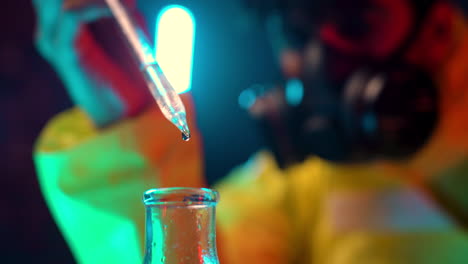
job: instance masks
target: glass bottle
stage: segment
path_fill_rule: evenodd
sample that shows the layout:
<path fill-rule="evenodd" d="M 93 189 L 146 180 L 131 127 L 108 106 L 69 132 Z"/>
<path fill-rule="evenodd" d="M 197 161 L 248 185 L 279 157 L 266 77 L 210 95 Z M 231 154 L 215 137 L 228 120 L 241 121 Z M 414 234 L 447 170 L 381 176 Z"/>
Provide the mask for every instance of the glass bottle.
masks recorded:
<path fill-rule="evenodd" d="M 213 190 L 202 188 L 162 188 L 149 190 L 144 193 L 144 202 L 146 210 L 146 239 L 144 264 L 219 264 L 216 248 L 215 217 L 215 210 L 218 200 L 218 193 Z"/>

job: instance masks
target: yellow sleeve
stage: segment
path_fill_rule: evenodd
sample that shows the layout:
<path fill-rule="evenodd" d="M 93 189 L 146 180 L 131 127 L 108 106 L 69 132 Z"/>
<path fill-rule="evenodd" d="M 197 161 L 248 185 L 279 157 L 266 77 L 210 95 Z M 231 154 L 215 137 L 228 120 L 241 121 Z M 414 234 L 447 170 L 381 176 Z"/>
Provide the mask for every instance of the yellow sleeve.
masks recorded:
<path fill-rule="evenodd" d="M 352 167 L 346 166 L 341 168 L 323 163 L 321 176 L 327 183 L 321 186 L 327 189 L 323 192 L 321 205 L 316 218 L 317 226 L 308 234 L 311 244 L 310 250 L 313 254 L 314 263 L 345 264 L 407 264 L 468 263 L 468 236 L 428 197 L 417 189 L 398 180 L 409 175 L 410 171 L 402 170 L 385 170 L 381 167 L 364 166 L 360 168 L 356 166 Z"/>
<path fill-rule="evenodd" d="M 217 224 L 222 236 L 220 253 L 223 261 L 228 264 L 240 264 L 251 263 L 262 264 L 287 263 L 288 258 L 289 222 L 283 208 L 285 189 L 284 180 L 279 171 L 275 166 L 272 157 L 265 153 L 260 153 L 243 166 L 236 169 L 221 183 L 216 187 L 220 193 L 220 202 L 217 209 Z"/>
<path fill-rule="evenodd" d="M 230 176 L 218 186 L 221 196 L 217 216 L 222 238 L 224 263 L 231 264 L 258 263 L 292 263 L 363 264 L 468 263 L 468 240 L 466 235 L 450 223 L 440 211 L 411 188 L 406 187 L 382 170 L 369 166 L 346 166 L 339 168 L 318 159 L 312 158 L 298 165 L 282 171 L 276 167 L 272 157 L 265 153 L 260 153 L 244 165 L 234 170 Z"/>
<path fill-rule="evenodd" d="M 204 186 L 200 137 L 195 126 L 193 116 L 189 121 L 192 131 L 192 139 L 188 142 L 182 142 L 180 132 L 162 116 L 159 109 L 153 108 L 140 116 L 101 130 L 95 127 L 85 113 L 78 109 L 72 109 L 58 115 L 45 127 L 37 141 L 34 156 L 40 185 L 46 202 L 56 222 L 76 259 L 80 263 L 141 263 L 144 243 L 144 209 L 141 198 L 144 191 L 151 188 L 176 186 L 199 187 Z M 189 98 L 184 98 L 187 108 L 191 111 Z"/>
<path fill-rule="evenodd" d="M 458 231 L 444 232 L 437 230 L 426 230 L 422 232 L 405 232 L 401 233 L 393 232 L 356 232 L 342 236 L 339 243 L 331 250 L 328 259 L 328 263 L 333 264 L 431 264 L 448 263 L 452 264 L 464 263 L 468 263 L 468 254 L 467 256 L 468 243 L 466 237 Z"/>

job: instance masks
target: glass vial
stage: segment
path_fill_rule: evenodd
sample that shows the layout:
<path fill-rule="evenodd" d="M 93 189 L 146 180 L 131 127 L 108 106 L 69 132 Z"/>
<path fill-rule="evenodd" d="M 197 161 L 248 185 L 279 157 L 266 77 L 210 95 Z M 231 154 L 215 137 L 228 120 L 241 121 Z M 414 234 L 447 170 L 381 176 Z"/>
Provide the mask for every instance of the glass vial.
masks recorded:
<path fill-rule="evenodd" d="M 218 200 L 218 193 L 213 190 L 201 188 L 163 188 L 147 190 L 144 194 L 144 202 L 146 210 L 146 240 L 144 264 L 219 264 L 216 248 L 215 215 L 215 210 Z"/>

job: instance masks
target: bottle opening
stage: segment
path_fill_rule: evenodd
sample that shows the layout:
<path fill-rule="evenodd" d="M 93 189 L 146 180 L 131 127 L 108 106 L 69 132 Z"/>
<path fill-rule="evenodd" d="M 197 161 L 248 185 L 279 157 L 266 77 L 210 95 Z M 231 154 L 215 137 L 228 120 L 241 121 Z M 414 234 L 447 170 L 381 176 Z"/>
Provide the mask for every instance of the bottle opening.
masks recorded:
<path fill-rule="evenodd" d="M 145 192 L 143 196 L 143 201 L 146 206 L 179 206 L 202 205 L 216 205 L 219 199 L 219 195 L 217 191 L 211 189 L 205 188 L 193 188 L 176 187 L 172 188 L 159 188 L 151 189 Z"/>

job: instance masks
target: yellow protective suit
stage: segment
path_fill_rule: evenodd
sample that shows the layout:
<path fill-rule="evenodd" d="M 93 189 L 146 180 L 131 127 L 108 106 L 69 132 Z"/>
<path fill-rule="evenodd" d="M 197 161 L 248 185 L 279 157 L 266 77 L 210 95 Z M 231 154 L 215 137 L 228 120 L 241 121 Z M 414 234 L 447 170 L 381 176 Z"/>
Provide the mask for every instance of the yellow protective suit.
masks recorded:
<path fill-rule="evenodd" d="M 80 263 L 141 263 L 144 243 L 144 207 L 142 201 L 143 192 L 151 188 L 162 187 L 200 187 L 205 186 L 202 170 L 202 158 L 200 136 L 194 123 L 194 115 L 189 115 L 189 124 L 192 129 L 192 139 L 188 142 L 182 141 L 177 129 L 165 119 L 158 109 L 155 107 L 139 117 L 124 121 L 111 127 L 98 131 L 84 112 L 78 109 L 72 109 L 57 116 L 45 127 L 37 142 L 34 158 L 42 191 L 46 201 L 55 220 L 76 259 Z M 193 113 L 191 100 L 188 95 L 184 95 L 183 99 L 188 110 Z"/>
<path fill-rule="evenodd" d="M 468 198 L 463 183 L 468 181 L 468 166 L 466 161 L 468 146 L 468 65 L 468 40 L 463 21 L 459 23 L 460 39 L 445 69 L 438 78 L 442 88 L 442 109 L 440 125 L 430 142 L 412 161 L 404 164 L 375 163 L 364 166 L 337 166 L 315 158 L 283 171 L 278 169 L 271 155 L 261 151 L 245 164 L 237 168 L 216 187 L 222 194 L 217 213 L 219 229 L 222 235 L 221 252 L 223 264 L 300 263 L 336 264 L 431 263 L 468 263 L 468 237 L 453 220 L 424 193 L 413 187 L 413 181 L 431 182 L 440 186 L 440 190 L 456 203 L 468 206 Z M 58 225 L 76 258 L 81 263 L 141 263 L 143 240 L 143 206 L 140 199 L 143 191 L 149 188 L 168 186 L 202 186 L 201 145 L 193 119 L 189 121 L 194 133 L 190 143 L 182 142 L 175 128 L 155 109 L 151 110 L 139 117 L 99 131 L 93 126 L 84 113 L 76 108 L 55 117 L 44 130 L 38 141 L 35 152 L 35 160 L 44 197 Z M 184 99 L 193 118 L 193 110 L 187 94 Z"/>

